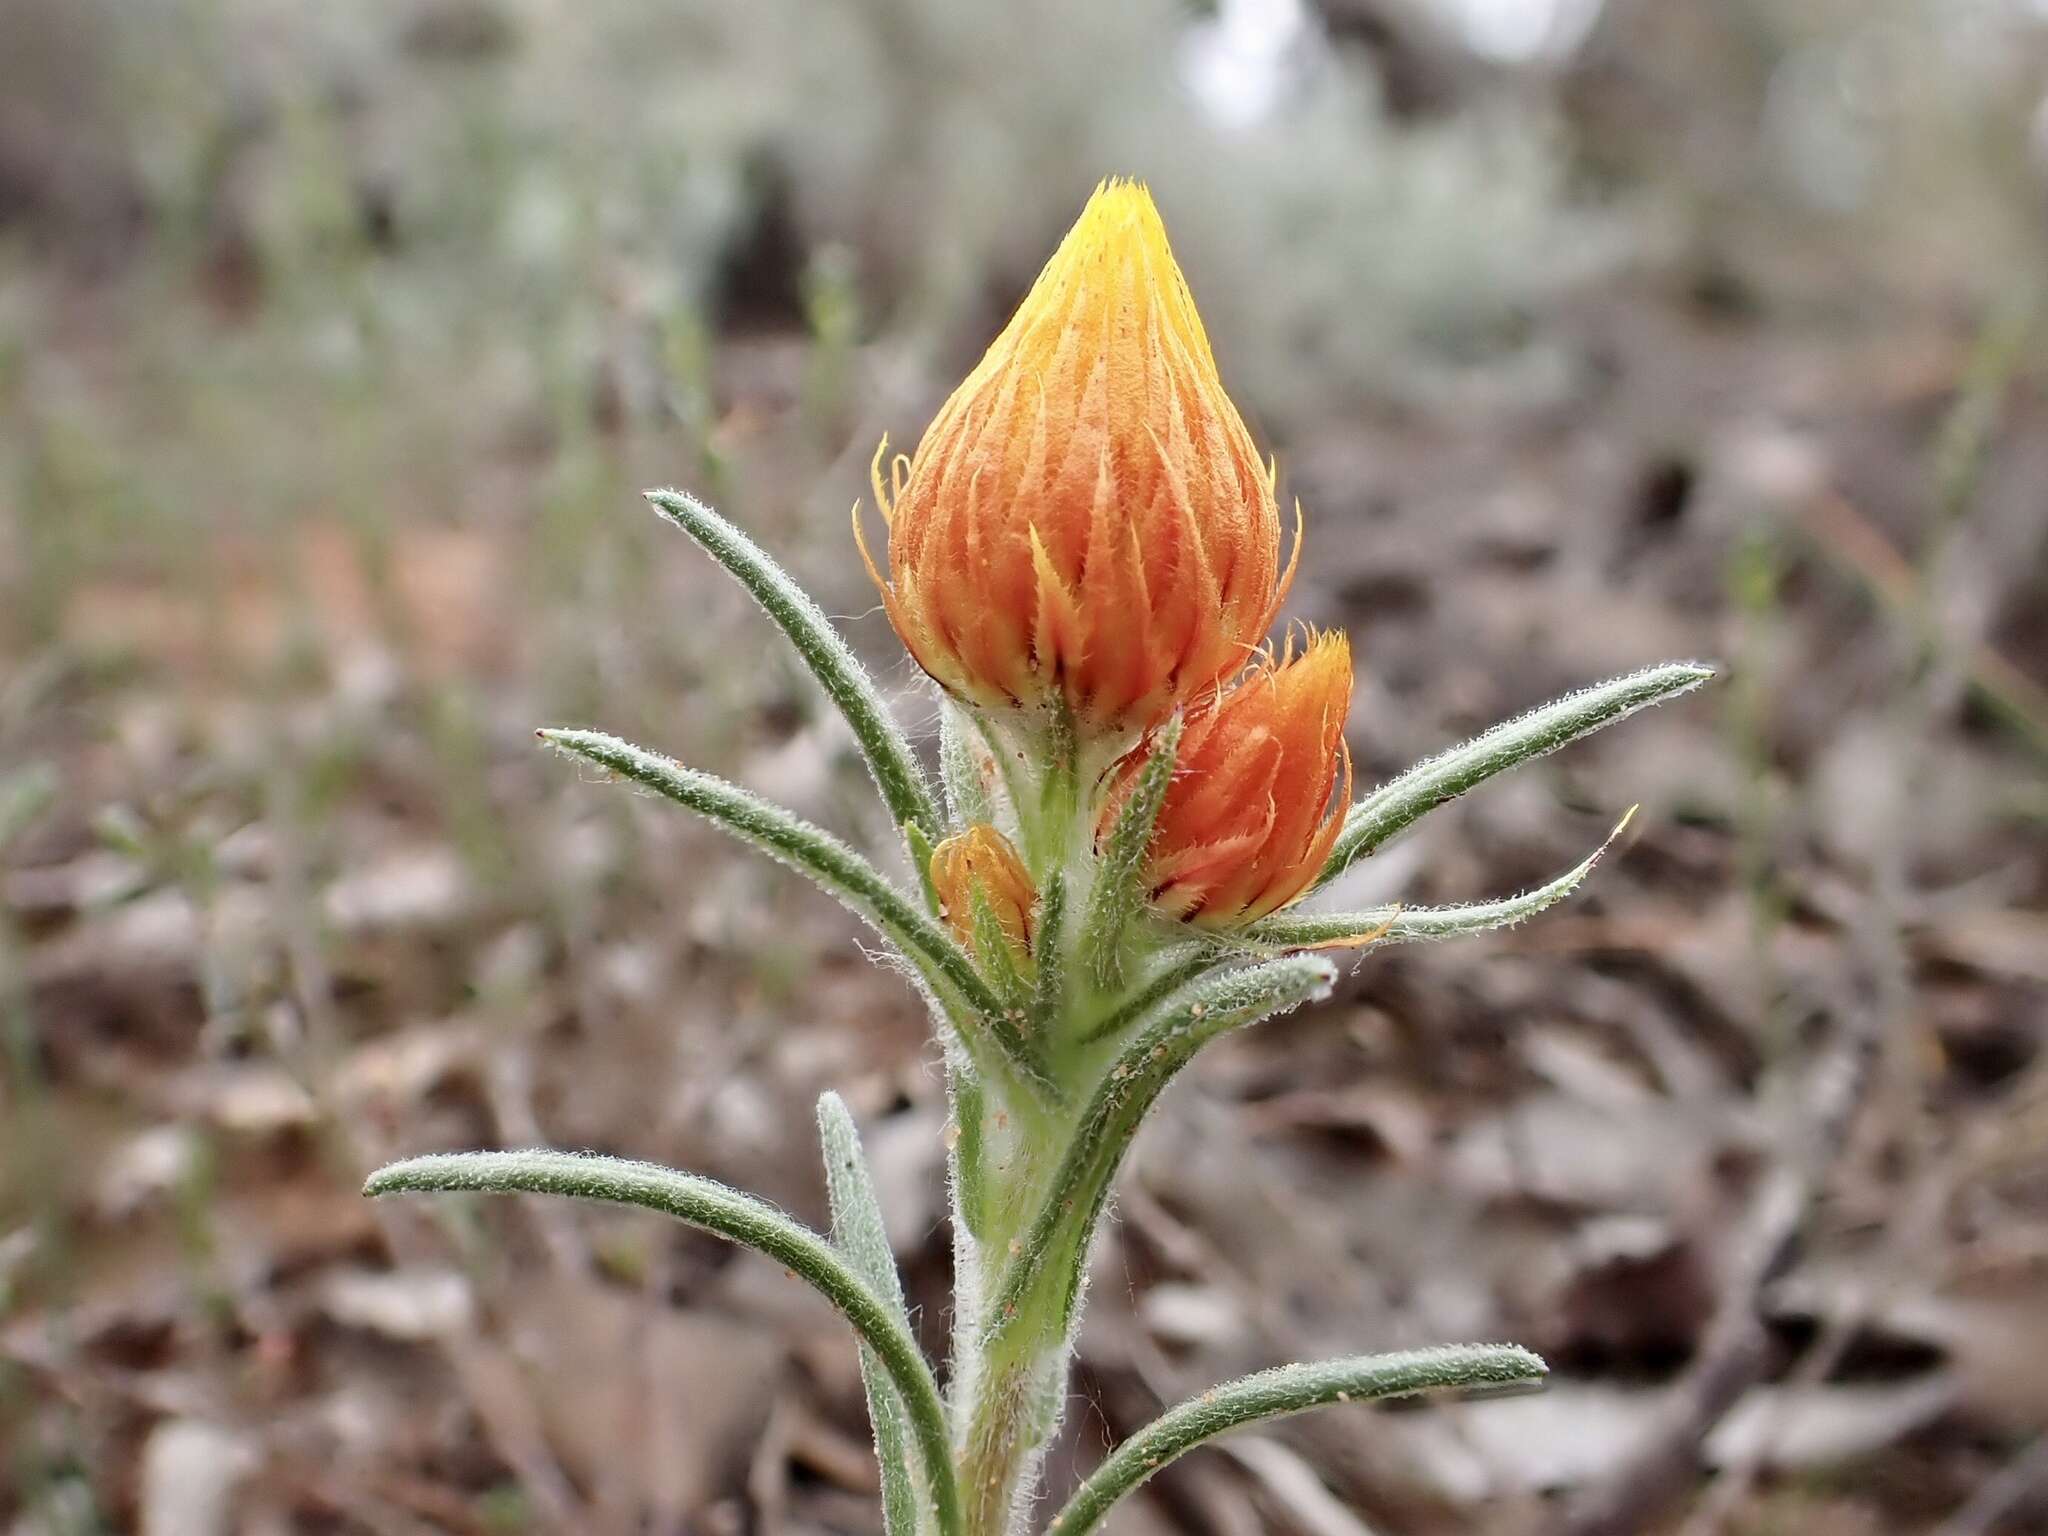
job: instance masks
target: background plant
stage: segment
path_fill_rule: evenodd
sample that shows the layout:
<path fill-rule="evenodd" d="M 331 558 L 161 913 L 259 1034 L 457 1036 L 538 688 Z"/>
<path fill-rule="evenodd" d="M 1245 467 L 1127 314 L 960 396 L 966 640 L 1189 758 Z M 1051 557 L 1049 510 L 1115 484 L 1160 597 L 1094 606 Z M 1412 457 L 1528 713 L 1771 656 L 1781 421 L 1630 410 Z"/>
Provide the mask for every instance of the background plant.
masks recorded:
<path fill-rule="evenodd" d="M 1213 1040 L 1328 994 L 1336 967 L 1313 952 L 1482 932 L 1529 918 L 1574 890 L 1600 853 L 1526 895 L 1472 906 L 1301 915 L 1284 909 L 1434 809 L 1494 775 L 1708 679 L 1707 668 L 1675 663 L 1614 680 L 1511 721 L 1400 776 L 1354 805 L 1342 723 L 1352 684 L 1347 642 L 1313 634 L 1245 667 L 1239 658 L 1285 592 L 1272 487 L 1225 395 L 1147 192 L 1113 181 L 1098 190 L 987 357 L 942 409 L 915 454 L 875 471 L 875 494 L 890 525 L 889 578 L 868 562 L 904 641 L 947 692 L 940 798 L 869 678 L 810 598 L 743 533 L 688 496 L 655 491 L 653 503 L 732 573 L 776 623 L 845 718 L 911 858 L 916 884 L 896 883 L 842 841 L 743 789 L 598 732 L 547 729 L 545 741 L 678 803 L 809 876 L 874 929 L 929 1002 L 948 1060 L 955 1293 L 946 1397 L 916 1349 L 851 1117 L 830 1093 L 819 1104 L 835 1226 L 829 1242 L 746 1195 L 654 1166 L 522 1151 L 413 1158 L 372 1175 L 367 1192 L 479 1191 L 567 1194 L 658 1209 L 782 1261 L 840 1309 L 858 1333 L 890 1532 L 993 1536 L 1034 1528 L 1039 1464 L 1061 1416 L 1090 1257 L 1133 1135 L 1170 1080 Z M 1339 1401 L 1536 1378 L 1543 1363 L 1513 1346 L 1469 1346 L 1268 1371 L 1169 1411 L 1086 1481 L 1048 1528 L 1081 1532 L 1160 1464 L 1229 1427 Z"/>

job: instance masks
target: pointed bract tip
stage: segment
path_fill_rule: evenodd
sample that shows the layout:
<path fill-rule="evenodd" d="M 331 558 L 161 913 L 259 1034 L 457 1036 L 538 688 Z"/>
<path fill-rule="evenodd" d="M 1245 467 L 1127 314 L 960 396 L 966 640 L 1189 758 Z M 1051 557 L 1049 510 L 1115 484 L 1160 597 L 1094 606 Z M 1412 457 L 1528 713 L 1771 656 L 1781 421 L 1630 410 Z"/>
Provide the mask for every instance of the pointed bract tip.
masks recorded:
<path fill-rule="evenodd" d="M 1720 669 L 1717 665 L 1695 660 L 1672 662 L 1657 670 L 1667 673 L 1677 673 L 1682 679 L 1682 686 L 1686 688 L 1696 687 L 1717 677 Z"/>

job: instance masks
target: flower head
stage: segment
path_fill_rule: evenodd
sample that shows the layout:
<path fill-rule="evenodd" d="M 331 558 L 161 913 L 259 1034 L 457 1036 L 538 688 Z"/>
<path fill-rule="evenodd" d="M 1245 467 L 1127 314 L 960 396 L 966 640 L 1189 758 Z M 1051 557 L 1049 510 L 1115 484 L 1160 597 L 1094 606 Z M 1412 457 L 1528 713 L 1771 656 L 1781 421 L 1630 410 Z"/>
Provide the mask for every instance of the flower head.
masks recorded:
<path fill-rule="evenodd" d="M 1155 905 L 1168 914 L 1209 926 L 1236 925 L 1267 915 L 1301 896 L 1323 866 L 1338 834 L 1351 789 L 1351 760 L 1342 734 L 1353 682 L 1349 643 L 1341 632 L 1308 632 L 1298 655 L 1291 641 L 1279 662 L 1268 660 L 1186 721 L 1175 770 L 1158 813 L 1147 869 Z"/>
<path fill-rule="evenodd" d="M 1284 590 L 1272 477 L 1222 386 L 1207 338 L 1149 192 L 1134 182 L 1102 183 L 1008 324 L 928 427 L 913 457 L 895 459 L 884 485 L 878 450 L 874 488 L 890 527 L 887 582 L 861 545 L 895 628 L 922 667 L 957 697 L 986 708 L 1029 707 L 1063 696 L 1083 726 L 1109 731 L 1149 726 L 1240 668 L 1264 636 Z"/>
<path fill-rule="evenodd" d="M 942 841 L 934 848 L 929 872 L 947 922 L 971 949 L 975 944 L 977 897 L 1009 943 L 1028 955 L 1037 895 L 1031 878 L 1014 846 L 998 829 L 986 823 L 978 823 Z"/>

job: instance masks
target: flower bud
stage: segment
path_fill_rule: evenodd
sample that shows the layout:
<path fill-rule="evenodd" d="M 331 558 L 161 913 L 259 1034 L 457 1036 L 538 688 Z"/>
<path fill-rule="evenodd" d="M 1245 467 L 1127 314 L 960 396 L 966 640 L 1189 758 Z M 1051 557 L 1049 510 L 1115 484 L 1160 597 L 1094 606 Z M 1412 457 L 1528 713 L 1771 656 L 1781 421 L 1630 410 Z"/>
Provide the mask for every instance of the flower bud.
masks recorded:
<path fill-rule="evenodd" d="M 976 896 L 982 901 L 1007 940 L 1028 956 L 1037 894 L 1030 875 L 1013 845 L 1000 831 L 986 823 L 976 823 L 966 831 L 943 839 L 933 851 L 929 872 L 947 922 L 970 949 L 975 945 Z"/>
<path fill-rule="evenodd" d="M 1206 335 L 1149 193 L 1135 182 L 1102 183 L 1002 333 L 932 421 L 912 458 L 896 457 L 885 486 L 878 450 L 874 489 L 889 524 L 888 581 L 861 545 L 894 627 L 921 666 L 954 695 L 983 708 L 1032 707 L 1063 697 L 1082 726 L 1104 732 L 1147 727 L 1240 668 L 1264 636 L 1284 592 L 1272 476 L 1222 386 Z"/>
<path fill-rule="evenodd" d="M 1342 732 L 1353 685 L 1349 644 L 1343 633 L 1310 633 L 1298 655 L 1291 641 L 1281 661 L 1267 661 L 1186 721 L 1176 767 L 1158 814 L 1147 867 L 1154 903 L 1167 914 L 1211 927 L 1248 923 L 1283 907 L 1303 894 L 1323 866 L 1340 830 L 1351 792 L 1351 759 Z"/>

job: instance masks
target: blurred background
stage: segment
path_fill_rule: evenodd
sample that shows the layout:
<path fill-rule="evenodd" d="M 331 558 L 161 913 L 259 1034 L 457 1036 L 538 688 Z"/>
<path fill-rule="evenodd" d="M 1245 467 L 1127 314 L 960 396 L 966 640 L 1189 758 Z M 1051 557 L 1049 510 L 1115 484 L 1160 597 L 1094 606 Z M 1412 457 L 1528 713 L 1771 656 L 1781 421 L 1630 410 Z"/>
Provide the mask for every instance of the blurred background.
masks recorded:
<path fill-rule="evenodd" d="M 2048 254 L 2048 7 L 2035 0 L 556 0 L 0 0 L 0 1529 L 15 1535 L 874 1532 L 873 1479 L 852 1345 L 824 1306 L 761 1262 L 643 1217 L 540 1203 L 367 1205 L 360 1175 L 407 1151 L 548 1142 L 687 1165 L 823 1217 L 810 1102 L 834 1085 L 862 1116 L 926 1336 L 945 1332 L 941 1079 L 915 1002 L 828 901 L 683 817 L 535 750 L 536 724 L 596 724 L 738 779 L 857 839 L 886 842 L 846 736 L 758 613 L 635 493 L 672 482 L 713 500 L 819 593 L 928 741 L 934 704 L 878 615 L 845 522 L 880 435 L 910 445 L 1105 173 L 1152 181 L 1237 399 L 1309 518 L 1292 615 L 1348 628 L 1362 661 L 1350 737 L 1367 782 L 1569 687 L 1673 656 L 1723 663 L 1720 684 L 1490 786 L 1364 865 L 1346 896 L 1439 903 L 1508 893 L 1567 866 L 1638 800 L 1632 841 L 1572 907 L 1495 939 L 1369 958 L 1329 1004 L 1207 1054 L 1145 1131 L 1097 1270 L 1055 1487 L 1172 1398 L 1278 1360 L 1465 1338 L 1519 1339 L 1557 1367 L 1546 1394 L 1299 1419 L 1175 1466 L 1118 1520 L 1130 1536 L 2048 1531 L 2048 405 L 2036 304 Z"/>

